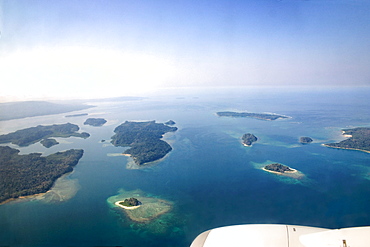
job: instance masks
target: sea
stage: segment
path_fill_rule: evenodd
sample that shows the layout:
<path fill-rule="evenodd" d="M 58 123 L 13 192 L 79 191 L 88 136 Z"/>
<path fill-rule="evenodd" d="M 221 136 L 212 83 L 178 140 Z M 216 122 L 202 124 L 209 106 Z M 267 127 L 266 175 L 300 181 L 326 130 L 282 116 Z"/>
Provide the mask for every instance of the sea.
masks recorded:
<path fill-rule="evenodd" d="M 212 228 L 242 224 L 285 224 L 321 227 L 334 229 L 370 225 L 370 153 L 325 147 L 321 144 L 338 142 L 347 138 L 341 134 L 343 129 L 358 127 L 370 127 L 370 87 L 282 88 L 246 88 L 195 88 L 167 89 L 139 98 L 116 98 L 101 100 L 87 100 L 83 102 L 96 107 L 74 112 L 4 121 L 0 122 L 1 134 L 39 125 L 63 124 L 68 122 L 79 125 L 80 131 L 91 133 L 89 138 L 56 138 L 60 144 L 47 149 L 38 143 L 26 147 L 4 144 L 20 150 L 20 155 L 36 152 L 46 155 L 73 148 L 81 148 L 85 153 L 72 172 L 59 179 L 49 194 L 17 200 L 0 205 L 0 246 L 85 246 L 121 246 L 126 247 L 155 246 L 188 247 L 197 235 Z M 173 147 L 172 151 L 159 161 L 140 167 L 134 166 L 131 158 L 120 154 L 127 148 L 113 146 L 110 142 L 115 127 L 126 121 L 152 121 L 162 123 L 173 119 L 178 131 L 165 134 L 163 139 Z M 112 198 L 136 197 L 135 196 L 158 199 L 170 203 L 171 209 L 149 220 L 140 222 L 132 220 L 123 209 L 113 206 Z M 250 118 L 217 117 L 217 111 L 229 111 L 279 114 L 290 118 L 267 121 Z M 303 176 L 296 178 L 270 173 L 260 169 L 270 163 L 281 163 L 299 171 Z M 89 117 L 104 118 L 108 122 L 99 128 L 82 124 Z M 253 133 L 258 139 L 251 147 L 242 146 L 241 136 L 246 133 Z M 299 138 L 304 136 L 311 137 L 314 142 L 304 145 L 299 142 Z M 88 116 L 65 117 L 66 115 L 88 113 Z"/>

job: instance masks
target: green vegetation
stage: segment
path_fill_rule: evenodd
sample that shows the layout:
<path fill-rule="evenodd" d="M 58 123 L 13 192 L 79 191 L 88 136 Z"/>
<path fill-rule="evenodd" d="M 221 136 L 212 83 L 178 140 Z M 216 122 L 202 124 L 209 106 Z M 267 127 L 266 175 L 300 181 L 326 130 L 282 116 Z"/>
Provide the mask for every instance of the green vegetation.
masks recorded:
<path fill-rule="evenodd" d="M 291 172 L 295 170 L 293 170 L 287 166 L 285 166 L 281 164 L 277 163 L 272 163 L 274 164 L 270 164 L 264 167 L 264 169 L 271 171 L 282 173 L 287 172 Z"/>
<path fill-rule="evenodd" d="M 313 141 L 312 138 L 308 137 L 300 137 L 300 143 L 305 144 L 311 143 Z"/>
<path fill-rule="evenodd" d="M 164 157 L 166 154 L 172 150 L 171 146 L 167 142 L 160 140 L 165 133 L 170 132 L 176 131 L 178 129 L 175 127 L 170 127 L 161 123 L 155 123 L 155 121 L 143 122 L 131 122 L 127 121 L 115 128 L 114 132 L 116 133 L 112 138 L 112 144 L 115 146 L 127 146 L 131 147 L 124 152 L 124 154 L 129 154 L 134 160 L 136 164 L 140 165 L 157 160 Z"/>
<path fill-rule="evenodd" d="M 49 148 L 55 145 L 59 144 L 59 141 L 58 143 L 55 139 L 49 138 L 45 139 L 44 139 L 40 142 L 44 147 Z"/>
<path fill-rule="evenodd" d="M 128 198 L 130 199 L 125 199 L 124 201 L 119 203 L 120 205 L 128 207 L 138 206 L 141 205 L 141 202 L 139 201 L 135 198 Z"/>
<path fill-rule="evenodd" d="M 248 146 L 252 145 L 252 143 L 257 141 L 257 137 L 250 133 L 247 133 L 242 136 L 242 141 L 243 145 Z"/>
<path fill-rule="evenodd" d="M 97 127 L 104 125 L 107 121 L 105 119 L 101 118 L 88 118 L 84 123 L 84 125 L 89 125 Z"/>
<path fill-rule="evenodd" d="M 26 155 L 19 155 L 19 150 L 11 148 L 7 146 L 0 146 L 0 203 L 12 198 L 17 198 L 21 196 L 25 196 L 47 192 L 52 186 L 57 178 L 66 173 L 71 172 L 83 154 L 83 150 L 79 150 L 73 149 L 62 152 L 58 152 L 45 157 L 43 157 L 38 153 L 33 153 Z"/>
<path fill-rule="evenodd" d="M 370 128 L 368 127 L 357 127 L 359 128 L 348 129 L 344 129 L 343 132 L 344 135 L 351 135 L 351 137 L 338 143 L 335 143 L 323 144 L 328 147 L 347 149 L 359 150 L 361 151 L 370 152 Z"/>
<path fill-rule="evenodd" d="M 5 135 L 0 135 L 0 143 L 10 143 L 15 144 L 19 146 L 27 146 L 29 145 L 50 137 L 70 137 L 72 136 L 84 138 L 88 138 L 90 136 L 87 132 L 79 133 L 75 133 L 80 129 L 77 125 L 69 123 L 64 124 L 45 126 L 40 125 L 36 127 L 33 127 L 16 131 Z"/>
<path fill-rule="evenodd" d="M 57 114 L 81 110 L 93 107 L 94 106 L 79 104 L 59 104 L 43 101 L 23 101 L 25 102 L 20 102 L 0 103 L 0 110 L 1 114 L 0 117 L 0 121 L 5 120 L 17 119 L 29 117 L 48 115 Z"/>
<path fill-rule="evenodd" d="M 249 117 L 262 120 L 275 120 L 281 118 L 288 118 L 288 117 L 280 115 L 275 114 L 259 113 L 238 112 L 233 112 L 227 111 L 225 112 L 217 112 L 217 115 L 221 117 Z"/>

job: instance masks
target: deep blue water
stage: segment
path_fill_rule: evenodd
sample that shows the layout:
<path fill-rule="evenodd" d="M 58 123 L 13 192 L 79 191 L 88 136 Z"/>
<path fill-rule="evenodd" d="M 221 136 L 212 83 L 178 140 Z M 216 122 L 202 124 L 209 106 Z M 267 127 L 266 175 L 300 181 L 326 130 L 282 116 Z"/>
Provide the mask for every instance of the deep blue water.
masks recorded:
<path fill-rule="evenodd" d="M 1 122 L 1 133 L 7 133 L 19 129 L 38 125 L 71 122 L 79 125 L 82 130 L 90 133 L 91 137 L 85 140 L 77 138 L 60 139 L 62 143 L 49 149 L 36 144 L 20 149 L 22 153 L 42 152 L 46 155 L 58 151 L 73 148 L 83 148 L 85 152 L 83 157 L 67 179 L 77 179 L 79 186 L 77 194 L 68 201 L 55 204 L 36 200 L 10 203 L 0 206 L 0 246 L 189 246 L 192 240 L 200 233 L 211 228 L 234 224 L 271 223 L 295 224 L 333 228 L 370 225 L 370 153 L 327 148 L 320 144 L 343 140 L 340 129 L 361 126 L 370 126 L 370 90 L 366 88 L 350 88 L 318 90 L 279 90 L 266 89 L 229 89 L 201 91 L 189 90 L 158 94 L 141 100 L 116 102 L 93 102 L 97 107 L 82 111 L 89 113 L 89 117 L 103 117 L 109 122 L 101 127 L 83 126 L 86 116 L 65 119 L 65 114 L 38 117 Z M 115 127 L 127 120 L 154 120 L 164 122 L 171 119 L 175 121 L 178 131 L 165 137 L 174 149 L 163 160 L 143 169 L 130 170 L 125 168 L 130 158 L 122 156 L 110 156 L 125 150 L 108 144 Z M 169 200 L 175 204 L 172 210 L 149 223 L 141 224 L 130 221 L 125 215 L 109 206 L 107 199 L 121 191 L 138 191 L 144 195 Z M 215 112 L 225 110 L 260 112 L 272 112 L 292 117 L 284 120 L 264 121 L 249 118 L 233 118 L 217 117 Z M 258 168 L 268 162 L 278 162 L 297 169 L 305 175 L 302 179 L 289 178 L 265 172 Z M 245 133 L 254 133 L 259 139 L 252 147 L 241 146 L 240 137 Z M 297 140 L 302 136 L 310 136 L 315 141 L 308 145 L 300 145 Z"/>

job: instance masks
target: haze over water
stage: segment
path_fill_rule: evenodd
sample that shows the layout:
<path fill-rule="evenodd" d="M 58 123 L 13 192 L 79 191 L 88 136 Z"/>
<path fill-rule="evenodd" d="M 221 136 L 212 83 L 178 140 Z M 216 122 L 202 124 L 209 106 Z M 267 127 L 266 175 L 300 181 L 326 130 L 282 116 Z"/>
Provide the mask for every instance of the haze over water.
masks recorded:
<path fill-rule="evenodd" d="M 369 88 L 359 88 L 332 88 L 317 90 L 289 90 L 237 88 L 225 90 L 195 90 L 167 92 L 138 100 L 126 101 L 88 101 L 97 107 L 72 113 L 88 113 L 88 116 L 64 118 L 71 113 L 36 117 L 1 122 L 1 134 L 32 126 L 71 122 L 79 125 L 80 130 L 91 134 L 89 139 L 71 138 L 57 138 L 60 144 L 47 149 L 37 143 L 20 149 L 22 154 L 41 151 L 45 155 L 72 148 L 81 148 L 85 150 L 84 155 L 72 173 L 64 178 L 56 190 L 65 192 L 71 190 L 71 199 L 56 203 L 51 200 L 39 199 L 8 203 L 0 206 L 0 246 L 189 246 L 192 240 L 202 232 L 216 227 L 238 224 L 293 224 L 333 228 L 370 225 L 370 153 L 328 148 L 320 144 L 343 140 L 341 129 L 356 127 L 370 127 L 370 110 Z M 112 146 L 109 142 L 115 127 L 127 120 L 153 120 L 165 122 L 171 119 L 176 122 L 177 132 L 165 134 L 164 139 L 174 148 L 164 159 L 141 169 L 126 169 L 131 159 L 120 155 L 126 148 Z M 172 210 L 147 223 L 136 223 L 129 219 L 121 209 L 113 207 L 108 199 L 127 195 L 150 197 L 166 200 L 174 204 Z M 274 121 L 266 121 L 249 118 L 234 118 L 218 117 L 215 112 L 226 111 L 270 112 L 291 117 Z M 298 170 L 305 175 L 302 179 L 290 178 L 266 172 L 259 168 L 271 162 L 278 162 Z M 87 117 L 102 117 L 109 121 L 102 128 L 83 125 Z M 246 133 L 253 133 L 259 140 L 250 147 L 243 147 L 240 137 Z M 304 146 L 298 142 L 300 136 L 310 136 L 314 142 Z"/>

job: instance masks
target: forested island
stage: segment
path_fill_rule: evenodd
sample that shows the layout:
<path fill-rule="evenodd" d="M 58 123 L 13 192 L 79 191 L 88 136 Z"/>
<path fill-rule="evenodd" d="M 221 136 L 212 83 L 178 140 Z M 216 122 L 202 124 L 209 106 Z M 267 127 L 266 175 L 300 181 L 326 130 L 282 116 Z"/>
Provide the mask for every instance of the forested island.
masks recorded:
<path fill-rule="evenodd" d="M 104 125 L 107 121 L 103 118 L 88 118 L 84 123 L 84 125 L 88 125 L 98 127 Z"/>
<path fill-rule="evenodd" d="M 257 137 L 250 133 L 247 133 L 243 135 L 242 138 L 242 142 L 244 146 L 251 146 L 253 142 L 256 142 L 257 141 Z"/>
<path fill-rule="evenodd" d="M 367 152 L 370 152 L 370 128 L 368 127 L 357 127 L 359 128 L 347 129 L 342 129 L 343 135 L 350 137 L 349 138 L 338 143 L 332 143 L 324 144 L 324 146 L 335 148 L 347 149 L 356 150 Z"/>
<path fill-rule="evenodd" d="M 133 122 L 127 121 L 115 128 L 114 132 L 116 133 L 112 138 L 112 143 L 114 146 L 131 147 L 123 153 L 132 157 L 136 164 L 141 165 L 145 163 L 151 162 L 163 158 L 166 154 L 172 150 L 171 146 L 167 142 L 160 140 L 165 133 L 169 132 L 173 132 L 177 130 L 177 128 L 168 126 L 162 123 L 156 123 L 155 121 L 141 122 Z"/>
<path fill-rule="evenodd" d="M 83 150 L 79 149 L 73 149 L 62 152 L 58 152 L 45 157 L 42 157 L 40 153 L 33 153 L 26 155 L 19 155 L 19 150 L 11 148 L 7 146 L 0 146 L 0 203 L 12 198 L 17 198 L 23 196 L 27 196 L 46 192 L 50 190 L 56 180 L 64 174 L 72 171 L 74 166 L 75 166 L 83 155 Z"/>
<path fill-rule="evenodd" d="M 280 173 L 290 172 L 294 172 L 297 170 L 292 169 L 287 166 L 277 163 L 274 163 L 272 164 L 266 165 L 264 168 L 264 170 Z"/>
<path fill-rule="evenodd" d="M 36 126 L 38 127 L 33 127 L 20 130 L 4 135 L 0 135 L 0 143 L 10 143 L 15 144 L 21 147 L 30 145 L 31 144 L 36 143 L 44 139 L 51 137 L 64 137 L 64 138 L 73 136 L 76 137 L 87 138 L 90 136 L 87 132 L 77 133 L 79 129 L 77 125 L 69 123 L 64 124 L 58 124 L 46 126 L 40 125 Z M 51 144 L 47 141 L 46 141 L 47 145 Z"/>
<path fill-rule="evenodd" d="M 304 144 L 308 144 L 312 142 L 313 141 L 312 138 L 308 137 L 300 137 L 300 143 Z"/>
<path fill-rule="evenodd" d="M 119 206 L 125 209 L 134 209 L 139 208 L 142 203 L 137 199 L 132 197 L 128 199 L 127 198 L 123 201 L 119 201 L 114 204 L 118 206 Z"/>
<path fill-rule="evenodd" d="M 285 116 L 275 114 L 261 113 L 237 112 L 226 111 L 224 111 L 226 112 L 217 112 L 216 114 L 221 117 L 243 117 L 241 118 L 248 117 L 253 118 L 261 120 L 268 120 L 270 121 L 275 120 L 280 118 L 284 119 L 289 117 Z"/>
<path fill-rule="evenodd" d="M 59 142 L 52 138 L 47 138 L 40 141 L 40 142 L 44 147 L 49 148 L 55 145 L 59 144 Z"/>

